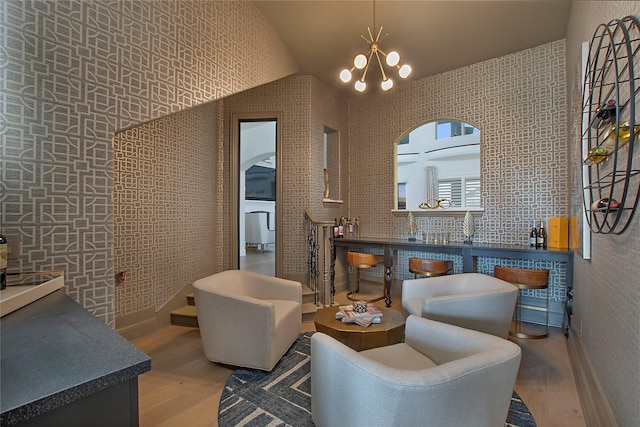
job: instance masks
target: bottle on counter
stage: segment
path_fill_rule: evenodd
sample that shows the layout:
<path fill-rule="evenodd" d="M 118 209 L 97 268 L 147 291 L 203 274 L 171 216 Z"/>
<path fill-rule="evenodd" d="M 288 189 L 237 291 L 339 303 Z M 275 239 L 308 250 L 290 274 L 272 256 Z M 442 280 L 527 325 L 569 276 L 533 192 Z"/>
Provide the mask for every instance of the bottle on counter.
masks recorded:
<path fill-rule="evenodd" d="M 536 247 L 541 248 L 546 248 L 547 244 L 547 238 L 546 233 L 544 227 L 544 222 L 542 218 L 540 221 L 540 226 L 537 234 Z"/>
<path fill-rule="evenodd" d="M 535 225 L 534 225 L 531 230 L 529 238 L 530 238 L 530 246 L 535 248 L 537 245 L 537 241 L 538 233 L 536 228 Z"/>
<path fill-rule="evenodd" d="M 345 218 L 343 217 L 341 217 L 338 223 L 338 237 L 340 238 L 344 238 L 344 228 Z"/>
<path fill-rule="evenodd" d="M 6 289 L 7 267 L 7 253 L 8 243 L 6 237 L 0 233 L 0 290 Z"/>
<path fill-rule="evenodd" d="M 332 232 L 333 238 L 339 238 L 339 229 L 338 222 L 337 218 L 334 218 L 334 224 L 332 228 Z"/>

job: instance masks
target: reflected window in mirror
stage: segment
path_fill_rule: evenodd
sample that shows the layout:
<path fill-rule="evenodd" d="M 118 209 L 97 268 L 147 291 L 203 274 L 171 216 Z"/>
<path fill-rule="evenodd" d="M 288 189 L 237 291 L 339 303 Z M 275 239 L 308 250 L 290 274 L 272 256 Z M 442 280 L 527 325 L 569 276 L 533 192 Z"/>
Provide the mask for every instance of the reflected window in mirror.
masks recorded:
<path fill-rule="evenodd" d="M 481 208 L 480 151 L 480 130 L 469 123 L 453 119 L 441 119 L 425 123 L 405 133 L 399 140 L 396 147 L 397 209 L 417 210 L 421 205 L 437 206 L 437 200 L 446 199 L 449 203 L 441 204 L 441 208 L 462 209 Z"/>

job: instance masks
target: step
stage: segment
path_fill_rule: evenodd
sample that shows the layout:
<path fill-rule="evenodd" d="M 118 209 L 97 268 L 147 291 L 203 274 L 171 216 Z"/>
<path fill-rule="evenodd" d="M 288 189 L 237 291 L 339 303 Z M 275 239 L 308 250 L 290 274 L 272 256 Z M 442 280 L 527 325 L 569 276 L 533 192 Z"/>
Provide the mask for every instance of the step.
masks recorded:
<path fill-rule="evenodd" d="M 316 312 L 318 308 L 314 303 L 303 303 L 302 306 L 302 321 L 303 323 L 308 322 L 312 322 Z"/>
<path fill-rule="evenodd" d="M 172 325 L 180 326 L 195 327 L 199 327 L 198 323 L 196 307 L 192 305 L 188 305 L 172 311 L 170 314 L 170 321 Z"/>
<path fill-rule="evenodd" d="M 308 287 L 307 286 L 303 286 L 302 291 L 302 303 L 314 303 L 315 295 L 313 291 Z"/>

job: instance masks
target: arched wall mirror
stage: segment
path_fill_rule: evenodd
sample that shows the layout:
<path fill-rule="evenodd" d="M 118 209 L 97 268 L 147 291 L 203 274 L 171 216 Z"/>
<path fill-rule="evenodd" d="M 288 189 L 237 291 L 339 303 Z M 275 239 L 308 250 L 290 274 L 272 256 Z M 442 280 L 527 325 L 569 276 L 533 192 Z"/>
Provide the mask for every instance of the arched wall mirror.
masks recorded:
<path fill-rule="evenodd" d="M 396 152 L 396 210 L 421 210 L 430 211 L 453 210 L 472 210 L 481 208 L 480 130 L 468 123 L 453 119 L 439 119 L 422 124 L 406 133 L 397 141 Z"/>

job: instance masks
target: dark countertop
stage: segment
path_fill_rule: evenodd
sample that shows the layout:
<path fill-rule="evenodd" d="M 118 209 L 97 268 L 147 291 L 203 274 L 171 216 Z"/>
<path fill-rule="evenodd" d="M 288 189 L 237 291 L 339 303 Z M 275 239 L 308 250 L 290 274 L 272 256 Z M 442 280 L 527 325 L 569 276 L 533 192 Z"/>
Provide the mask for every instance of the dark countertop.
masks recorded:
<path fill-rule="evenodd" d="M 568 254 L 573 252 L 568 248 L 537 248 L 526 245 L 490 243 L 481 243 L 475 242 L 471 244 L 466 244 L 462 242 L 437 243 L 431 242 L 426 242 L 419 239 L 412 241 L 405 239 L 382 237 L 361 237 L 357 238 L 343 238 L 333 239 L 334 243 L 341 246 L 347 246 L 351 244 L 375 244 L 384 245 L 386 244 L 409 249 L 414 248 L 423 250 L 424 248 L 445 249 L 472 251 L 499 250 L 525 252 L 529 253 Z"/>
<path fill-rule="evenodd" d="M 0 404 L 2 425 L 11 425 L 41 414 L 138 376 L 151 368 L 151 359 L 68 296 L 60 289 L 0 319 Z"/>

